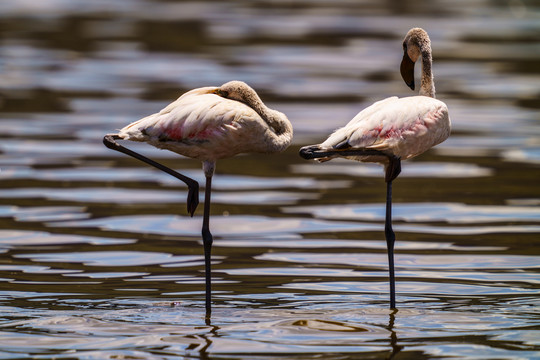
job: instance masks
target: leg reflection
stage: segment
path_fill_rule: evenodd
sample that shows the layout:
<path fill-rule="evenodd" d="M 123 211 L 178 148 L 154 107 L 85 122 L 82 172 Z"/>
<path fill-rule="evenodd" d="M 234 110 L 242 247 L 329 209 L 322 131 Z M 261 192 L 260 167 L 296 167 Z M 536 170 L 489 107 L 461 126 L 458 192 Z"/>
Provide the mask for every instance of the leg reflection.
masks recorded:
<path fill-rule="evenodd" d="M 213 340 L 212 339 L 218 336 L 217 332 L 220 328 L 218 326 L 212 325 L 210 323 L 210 319 L 208 318 L 206 319 L 206 323 L 210 328 L 210 329 L 208 333 L 201 335 L 196 336 L 205 342 L 201 344 L 200 343 L 198 351 L 199 351 L 199 358 L 202 360 L 210 359 L 208 349 L 212 344 Z"/>
<path fill-rule="evenodd" d="M 390 339 L 391 353 L 387 359 L 394 359 L 394 358 L 403 348 L 403 346 L 397 345 L 398 340 L 396 331 L 394 329 L 395 320 L 395 316 L 398 312 L 398 310 L 397 309 L 393 309 L 389 315 L 389 323 L 387 328 L 390 333 Z"/>

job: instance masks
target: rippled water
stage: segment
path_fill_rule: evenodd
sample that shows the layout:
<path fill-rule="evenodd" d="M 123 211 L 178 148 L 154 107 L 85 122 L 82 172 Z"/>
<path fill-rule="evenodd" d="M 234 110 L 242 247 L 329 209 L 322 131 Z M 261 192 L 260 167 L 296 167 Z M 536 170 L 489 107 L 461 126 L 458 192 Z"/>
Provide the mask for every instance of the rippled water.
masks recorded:
<path fill-rule="evenodd" d="M 539 111 L 540 9 L 535 1 L 448 2 L 292 1 L 179 2 L 150 0 L 92 1 L 52 0 L 2 0 L 0 10 L 0 224 L 0 358 L 113 359 L 225 358 L 230 359 L 540 359 L 540 142 Z M 221 84 L 234 78 L 250 83 L 270 106 L 286 113 L 296 129 L 293 145 L 282 155 L 243 155 L 218 162 L 212 199 L 214 305 L 210 324 L 204 318 L 204 274 L 201 240 L 202 206 L 191 219 L 185 211 L 186 188 L 173 178 L 102 146 L 103 135 L 156 111 L 190 88 Z M 432 39 L 437 96 L 448 104 L 453 124 L 453 136 L 435 149 L 403 165 L 403 171 L 394 186 L 394 228 L 396 232 L 397 311 L 388 310 L 387 258 L 383 232 L 385 187 L 380 167 L 337 160 L 323 164 L 307 162 L 296 155 L 300 146 L 320 141 L 366 106 L 389 95 L 412 95 L 398 74 L 402 36 L 413 26 L 425 27 Z M 204 183 L 200 163 L 138 143 L 129 146 Z"/>

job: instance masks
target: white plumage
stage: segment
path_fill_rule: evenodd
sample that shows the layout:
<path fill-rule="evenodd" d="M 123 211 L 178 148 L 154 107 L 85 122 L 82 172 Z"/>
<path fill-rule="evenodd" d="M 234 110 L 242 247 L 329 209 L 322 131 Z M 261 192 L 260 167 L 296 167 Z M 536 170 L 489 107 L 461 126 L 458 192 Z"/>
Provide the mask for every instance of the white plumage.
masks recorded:
<path fill-rule="evenodd" d="M 284 114 L 266 107 L 252 88 L 243 82 L 233 81 L 218 87 L 205 87 L 192 90 L 184 94 L 159 112 L 146 117 L 128 125 L 119 131 L 118 136 L 126 140 L 149 142 L 153 146 L 171 151 L 206 162 L 214 162 L 219 159 L 233 156 L 240 153 L 252 152 L 267 153 L 283 151 L 292 141 L 292 126 Z"/>
<path fill-rule="evenodd" d="M 377 150 L 387 154 L 392 154 L 404 160 L 417 156 L 445 140 L 450 135 L 450 123 L 446 104 L 436 99 L 424 96 L 404 97 L 406 98 L 391 97 L 377 102 L 360 112 L 345 126 L 335 131 L 326 141 L 319 145 L 320 150 L 330 150 L 339 148 L 346 149 L 364 149 Z M 387 162 L 388 158 L 384 156 L 370 155 L 372 156 L 345 156 L 351 159 L 367 162 Z M 329 157 L 320 159 L 320 161 L 329 160 Z M 339 151 L 334 155 L 339 157 Z"/>

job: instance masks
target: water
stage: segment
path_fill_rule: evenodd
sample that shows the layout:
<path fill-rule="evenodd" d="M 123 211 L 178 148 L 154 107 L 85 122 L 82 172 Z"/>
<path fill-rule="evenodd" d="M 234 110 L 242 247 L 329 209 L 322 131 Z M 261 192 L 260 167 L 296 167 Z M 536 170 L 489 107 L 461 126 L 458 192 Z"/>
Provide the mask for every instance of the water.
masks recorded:
<path fill-rule="evenodd" d="M 535 1 L 466 2 L 279 1 L 181 2 L 147 0 L 98 1 L 37 1 L 5 0 L 0 4 L 0 95 L 0 359 L 107 359 L 119 358 L 156 359 L 320 359 L 540 359 L 540 194 L 538 186 L 540 156 L 538 39 L 540 9 Z M 247 155 L 219 162 L 214 182 L 211 227 L 215 237 L 213 254 L 214 304 L 211 323 L 204 322 L 204 278 L 201 240 L 202 206 L 191 219 L 185 211 L 186 188 L 173 178 L 101 145 L 102 136 L 162 107 L 190 88 L 221 84 L 234 78 L 250 83 L 270 106 L 286 113 L 295 127 L 295 142 L 285 153 L 276 155 Z M 387 258 L 383 232 L 385 187 L 381 168 L 338 160 L 323 164 L 307 162 L 296 155 L 300 146 L 318 142 L 366 106 L 389 95 L 412 96 L 398 75 L 402 37 L 413 25 L 427 28 L 433 42 L 435 79 L 439 98 L 448 104 L 453 124 L 452 138 L 417 159 L 403 163 L 403 172 L 394 185 L 394 227 L 396 234 L 397 311 L 388 310 Z M 203 183 L 200 163 L 140 144 L 130 144 L 131 148 L 175 168 Z"/>

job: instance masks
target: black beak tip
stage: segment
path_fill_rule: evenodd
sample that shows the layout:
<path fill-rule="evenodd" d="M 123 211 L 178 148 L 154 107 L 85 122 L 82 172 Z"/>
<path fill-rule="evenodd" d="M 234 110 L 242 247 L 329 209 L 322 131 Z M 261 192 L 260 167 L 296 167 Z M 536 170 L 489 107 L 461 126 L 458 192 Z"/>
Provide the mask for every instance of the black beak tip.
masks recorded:
<path fill-rule="evenodd" d="M 414 81 L 410 81 L 412 82 L 406 82 L 406 85 L 412 90 L 416 89 L 415 88 L 415 84 Z"/>

